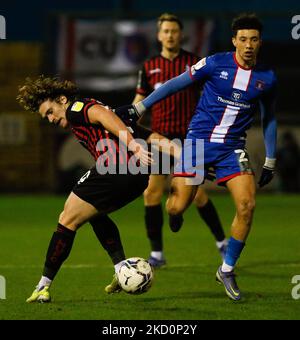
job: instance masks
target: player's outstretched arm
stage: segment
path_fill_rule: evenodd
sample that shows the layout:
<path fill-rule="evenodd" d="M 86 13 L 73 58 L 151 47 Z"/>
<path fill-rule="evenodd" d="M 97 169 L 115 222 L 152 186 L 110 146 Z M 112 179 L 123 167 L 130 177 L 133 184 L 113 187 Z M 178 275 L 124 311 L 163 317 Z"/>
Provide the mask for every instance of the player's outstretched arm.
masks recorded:
<path fill-rule="evenodd" d="M 264 134 L 264 138 L 266 153 L 266 157 L 259 182 L 258 183 L 261 188 L 266 185 L 273 179 L 275 171 L 276 157 L 277 132 L 277 124 L 274 112 L 275 112 L 275 98 L 272 97 L 267 99 L 260 102 L 261 115 L 262 119 L 262 125 Z"/>
<path fill-rule="evenodd" d="M 135 106 L 139 112 L 140 111 L 144 109 L 142 108 L 148 109 L 154 104 L 167 97 L 175 93 L 192 84 L 195 80 L 191 77 L 190 72 L 191 71 L 186 71 L 180 75 L 169 80 L 165 83 L 159 87 L 148 96 L 140 102 L 136 103 Z"/>
<path fill-rule="evenodd" d="M 107 130 L 116 136 L 126 145 L 127 145 L 128 149 L 134 153 L 136 157 L 140 160 L 143 165 L 147 165 L 152 163 L 151 153 L 146 150 L 141 144 L 137 143 L 121 119 L 114 112 L 107 108 L 103 106 L 99 105 L 93 105 L 88 111 L 88 117 L 91 124 L 101 124 Z"/>
<path fill-rule="evenodd" d="M 134 104 L 121 107 L 116 109 L 116 113 L 121 117 L 128 117 L 128 115 L 136 118 L 136 120 L 140 118 L 143 114 L 145 114 L 148 109 L 157 102 L 190 85 L 194 82 L 190 75 L 189 70 L 180 75 L 169 80 L 157 89 L 144 99 Z"/>

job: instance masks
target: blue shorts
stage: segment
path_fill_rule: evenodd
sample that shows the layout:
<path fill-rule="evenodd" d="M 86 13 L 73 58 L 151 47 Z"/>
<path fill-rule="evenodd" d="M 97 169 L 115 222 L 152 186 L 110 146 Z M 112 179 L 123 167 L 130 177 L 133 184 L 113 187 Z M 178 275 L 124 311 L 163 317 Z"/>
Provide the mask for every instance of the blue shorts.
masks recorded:
<path fill-rule="evenodd" d="M 209 171 L 213 170 L 215 173 L 218 185 L 223 185 L 230 179 L 243 174 L 253 174 L 253 171 L 251 167 L 248 154 L 243 143 L 212 143 L 199 139 L 194 138 L 190 139 L 186 139 L 184 144 L 179 162 L 175 165 L 174 176 L 177 177 L 199 177 L 201 182 L 196 184 L 202 184 L 207 177 Z"/>

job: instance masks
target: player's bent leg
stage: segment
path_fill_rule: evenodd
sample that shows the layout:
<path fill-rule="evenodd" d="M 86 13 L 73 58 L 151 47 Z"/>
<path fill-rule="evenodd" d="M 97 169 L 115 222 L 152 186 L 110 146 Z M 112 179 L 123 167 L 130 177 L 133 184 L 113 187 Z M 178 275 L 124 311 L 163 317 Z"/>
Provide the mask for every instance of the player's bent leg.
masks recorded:
<path fill-rule="evenodd" d="M 246 240 L 250 230 L 255 206 L 255 184 L 253 175 L 241 175 L 233 178 L 227 182 L 227 186 L 232 195 L 236 208 L 236 214 L 232 226 L 231 236 L 229 240 L 225 259 L 222 265 L 218 269 L 216 276 L 217 281 L 223 284 L 227 295 L 233 300 L 237 301 L 241 299 L 241 294 L 235 279 L 234 268 L 240 256 L 245 245 Z"/>
<path fill-rule="evenodd" d="M 50 302 L 51 299 L 49 290 L 52 283 L 62 264 L 68 257 L 72 248 L 74 239 L 75 239 L 76 232 L 67 228 L 60 224 L 58 224 L 57 229 L 53 234 L 49 244 L 47 252 L 42 276 L 36 288 L 30 297 L 25 301 L 30 303 L 35 302 Z"/>
<path fill-rule="evenodd" d="M 189 183 L 189 178 L 179 177 L 173 177 L 171 183 L 171 190 L 168 198 L 166 204 L 167 212 L 172 215 L 176 215 L 181 214 L 186 210 L 193 200 L 197 190 L 197 187 Z"/>
<path fill-rule="evenodd" d="M 236 214 L 232 224 L 231 235 L 236 239 L 245 242 L 250 231 L 251 226 L 255 207 L 255 201 L 256 187 L 253 175 L 242 175 L 234 178 L 227 182 L 227 187 L 231 193 L 236 207 Z"/>
<path fill-rule="evenodd" d="M 209 198 L 207 194 L 204 189 L 199 186 L 195 195 L 194 200 L 195 205 L 200 208 L 204 207 L 208 202 L 209 200 Z"/>
<path fill-rule="evenodd" d="M 189 178 L 181 177 L 173 177 L 171 183 L 171 190 L 168 198 L 166 204 L 166 208 L 169 215 L 169 222 L 171 230 L 175 232 L 179 231 L 182 225 L 183 221 L 182 213 L 186 210 L 193 200 L 197 190 L 197 186 L 191 184 Z"/>
<path fill-rule="evenodd" d="M 161 200 L 163 195 L 166 180 L 166 176 L 162 175 L 150 175 L 148 187 L 144 192 L 145 218 L 145 222 L 147 233 L 148 238 L 150 241 L 151 249 L 151 253 L 148 260 L 150 264 L 154 267 L 158 268 L 164 266 L 166 263 L 163 253 L 163 235 L 162 231 L 163 225 L 163 212 L 161 204 Z"/>
<path fill-rule="evenodd" d="M 149 181 L 148 186 L 144 192 L 143 197 L 144 195 L 144 202 L 145 206 L 154 206 L 161 203 L 162 196 L 163 196 L 166 179 L 166 175 L 150 175 L 149 177 Z"/>
<path fill-rule="evenodd" d="M 72 248 L 74 239 L 75 239 L 76 232 L 67 228 L 60 224 L 58 224 L 57 229 L 53 234 L 49 244 L 47 252 L 42 276 L 36 288 L 30 297 L 26 301 L 30 303 L 35 302 L 50 302 L 51 299 L 49 290 L 52 283 L 62 264 L 68 257 Z"/>
<path fill-rule="evenodd" d="M 71 192 L 65 204 L 64 209 L 59 218 L 59 223 L 63 225 L 67 228 L 71 230 L 75 231 L 82 225 L 98 214 L 99 212 L 94 206 L 87 202 L 82 199 L 72 192 Z"/>
<path fill-rule="evenodd" d="M 83 224 L 99 212 L 91 205 L 81 199 L 72 192 L 66 201 L 63 213 L 60 215 L 57 229 L 53 234 L 48 247 L 44 267 L 43 274 L 36 288 L 30 297 L 26 300 L 28 303 L 37 302 L 50 302 L 51 300 L 49 289 L 50 289 L 51 284 L 60 268 L 63 263 L 68 257 L 72 248 L 76 233 L 76 230 Z"/>
<path fill-rule="evenodd" d="M 225 257 L 228 242 L 226 238 L 224 230 L 222 226 L 221 221 L 218 214 L 216 209 L 213 203 L 209 198 L 207 194 L 203 188 L 199 187 L 194 199 L 194 202 L 197 208 L 198 212 L 200 216 L 208 227 L 213 235 L 216 241 L 216 246 L 220 254 L 222 259 L 226 258 Z"/>
<path fill-rule="evenodd" d="M 125 260 L 125 255 L 118 228 L 115 223 L 111 220 L 109 216 L 105 215 L 98 215 L 90 220 L 90 222 L 97 237 L 103 247 L 107 252 L 111 259 L 115 267 L 115 270 L 117 270 L 118 264 Z M 119 293 L 121 290 L 116 274 L 114 274 L 113 279 L 111 283 L 105 287 L 105 292 L 109 294 L 115 293 Z"/>
<path fill-rule="evenodd" d="M 117 225 L 114 222 L 109 216 L 105 215 L 101 215 L 99 214 L 90 220 L 90 223 L 97 238 L 102 246 L 108 254 L 113 264 L 115 265 L 124 260 L 125 260 L 125 255 L 120 235 Z"/>

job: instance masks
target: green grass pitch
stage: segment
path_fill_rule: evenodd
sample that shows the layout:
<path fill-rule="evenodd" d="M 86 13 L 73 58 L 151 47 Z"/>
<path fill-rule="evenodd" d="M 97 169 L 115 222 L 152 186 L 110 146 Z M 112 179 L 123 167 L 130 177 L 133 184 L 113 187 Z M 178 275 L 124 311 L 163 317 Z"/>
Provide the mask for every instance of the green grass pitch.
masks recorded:
<path fill-rule="evenodd" d="M 53 302 L 49 304 L 26 304 L 25 300 L 31 293 L 40 277 L 49 240 L 56 227 L 58 214 L 62 209 L 65 197 L 42 196 L 0 196 L 0 274 L 6 278 L 6 299 L 0 300 L 0 319 L 86 319 L 109 320 L 191 320 L 214 319 L 300 319 L 300 300 L 294 300 L 291 295 L 293 285 L 291 281 L 294 275 L 300 275 L 300 196 L 268 195 L 258 195 L 257 206 L 252 230 L 237 268 L 238 282 L 243 295 L 243 300 L 237 303 L 230 301 L 225 294 L 223 287 L 216 284 L 215 273 L 220 262 L 213 237 L 198 216 L 196 209 L 192 207 L 186 212 L 184 226 L 179 233 L 173 234 L 165 222 L 164 233 L 165 250 L 168 266 L 156 271 L 154 284 L 150 291 L 142 295 L 134 296 L 123 293 L 110 296 L 105 294 L 104 287 L 110 282 L 113 272 L 109 258 L 98 242 L 90 226 L 86 225 L 79 230 L 70 256 L 61 269 L 51 288 Z M 139 199 L 128 206 L 112 215 L 119 227 L 127 257 L 138 256 L 147 258 L 149 253 L 149 245 L 145 234 L 143 201 Z M 234 211 L 230 195 L 214 195 L 212 198 L 219 212 L 228 236 Z"/>

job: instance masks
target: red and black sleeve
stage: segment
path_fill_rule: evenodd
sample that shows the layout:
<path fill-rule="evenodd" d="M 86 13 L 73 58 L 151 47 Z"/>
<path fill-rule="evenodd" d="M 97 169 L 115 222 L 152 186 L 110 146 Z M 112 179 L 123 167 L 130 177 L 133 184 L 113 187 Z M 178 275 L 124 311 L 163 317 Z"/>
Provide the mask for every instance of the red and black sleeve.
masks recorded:
<path fill-rule="evenodd" d="M 139 69 L 138 78 L 136 89 L 136 94 L 140 94 L 141 95 L 146 96 L 152 92 L 152 90 L 150 86 L 147 78 L 146 65 L 147 62 L 146 61 L 142 69 L 140 71 Z"/>
<path fill-rule="evenodd" d="M 100 103 L 95 100 L 90 99 L 92 100 L 78 100 L 72 103 L 71 103 L 66 112 L 66 118 L 69 123 L 74 126 L 86 126 L 91 124 L 89 120 L 88 113 L 89 108 Z"/>

